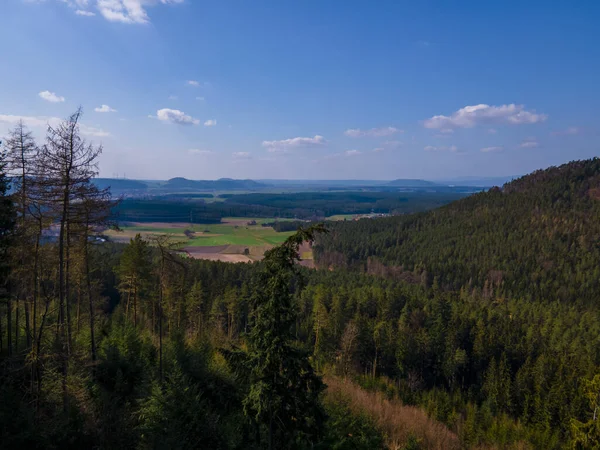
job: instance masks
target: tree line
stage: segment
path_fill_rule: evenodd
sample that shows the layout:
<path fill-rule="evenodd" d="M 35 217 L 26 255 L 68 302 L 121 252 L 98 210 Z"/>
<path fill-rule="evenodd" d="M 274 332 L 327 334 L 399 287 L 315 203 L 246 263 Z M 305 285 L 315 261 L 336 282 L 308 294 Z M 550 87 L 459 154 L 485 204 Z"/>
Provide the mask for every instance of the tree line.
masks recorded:
<path fill-rule="evenodd" d="M 432 209 L 463 197 L 465 193 L 455 192 L 303 192 L 299 193 L 279 194 L 254 193 L 250 194 L 220 194 L 224 201 L 206 202 L 200 197 L 207 194 L 175 194 L 157 195 L 146 199 L 132 198 L 126 199 L 114 207 L 114 216 L 121 221 L 164 222 L 218 223 L 222 217 L 262 217 L 321 220 L 326 217 L 338 214 L 362 214 L 374 212 L 379 213 L 405 214 Z"/>

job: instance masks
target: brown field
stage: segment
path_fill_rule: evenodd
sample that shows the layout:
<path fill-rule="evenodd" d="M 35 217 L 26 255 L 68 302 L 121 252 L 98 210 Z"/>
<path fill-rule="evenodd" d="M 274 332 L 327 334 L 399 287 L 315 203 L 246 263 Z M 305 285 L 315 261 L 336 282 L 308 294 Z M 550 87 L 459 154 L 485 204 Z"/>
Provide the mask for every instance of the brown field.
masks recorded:
<path fill-rule="evenodd" d="M 191 253 L 187 254 L 196 259 L 200 259 L 212 261 L 217 261 L 235 263 L 244 263 L 254 261 L 249 257 L 244 255 L 236 254 L 209 253 L 201 253 L 197 254 Z"/>
<path fill-rule="evenodd" d="M 196 259 L 201 259 L 213 261 L 217 261 L 237 263 L 242 262 L 253 262 L 261 259 L 266 249 L 265 247 L 254 248 L 236 245 L 224 245 L 220 246 L 190 247 L 185 247 L 181 250 L 186 253 L 189 257 Z M 249 255 L 243 255 L 245 247 L 249 249 L 250 253 Z"/>

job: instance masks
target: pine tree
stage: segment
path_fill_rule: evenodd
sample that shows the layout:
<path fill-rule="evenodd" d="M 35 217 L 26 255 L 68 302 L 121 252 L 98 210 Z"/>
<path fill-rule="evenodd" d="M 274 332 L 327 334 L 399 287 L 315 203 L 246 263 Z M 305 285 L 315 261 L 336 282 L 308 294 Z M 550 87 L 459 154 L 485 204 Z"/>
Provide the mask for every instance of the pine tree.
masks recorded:
<path fill-rule="evenodd" d="M 186 298 L 186 315 L 188 330 L 192 335 L 196 336 L 204 332 L 205 310 L 205 302 L 206 302 L 204 290 L 201 281 L 196 281 L 192 286 Z"/>
<path fill-rule="evenodd" d="M 572 449 L 595 449 L 600 448 L 600 374 L 591 379 L 583 380 L 583 391 L 589 405 L 589 419 L 585 422 L 581 422 L 575 419 L 571 421 Z"/>
<path fill-rule="evenodd" d="M 123 252 L 117 271 L 120 279 L 119 289 L 125 298 L 127 315 L 131 307 L 133 313 L 133 320 L 134 326 L 137 326 L 138 314 L 138 304 L 149 282 L 151 265 L 149 244 L 138 233 L 130 242 Z"/>
<path fill-rule="evenodd" d="M 254 323 L 248 339 L 249 357 L 247 366 L 251 368 L 249 392 L 244 401 L 244 411 L 258 426 L 265 437 L 261 439 L 269 449 L 292 448 L 304 442 L 316 442 L 321 435 L 324 416 L 319 397 L 324 388 L 321 378 L 316 375 L 308 360 L 308 354 L 294 345 L 294 326 L 296 318 L 293 290 L 301 288 L 298 265 L 300 245 L 305 241 L 312 242 L 316 233 L 324 231 L 322 225 L 300 230 L 279 246 L 266 252 L 262 269 L 251 300 L 254 311 Z"/>

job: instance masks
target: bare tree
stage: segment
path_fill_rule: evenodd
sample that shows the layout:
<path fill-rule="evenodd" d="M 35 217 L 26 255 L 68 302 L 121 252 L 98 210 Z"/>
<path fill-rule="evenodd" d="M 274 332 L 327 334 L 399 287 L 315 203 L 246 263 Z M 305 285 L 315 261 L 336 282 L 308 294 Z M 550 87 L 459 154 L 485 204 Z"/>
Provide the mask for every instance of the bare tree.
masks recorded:
<path fill-rule="evenodd" d="M 9 187 L 9 180 L 5 172 L 6 168 L 5 158 L 6 154 L 0 151 L 0 298 L 6 298 L 7 312 L 8 344 L 9 356 L 11 348 L 11 310 L 10 293 L 8 281 L 8 275 L 10 268 L 7 260 L 8 252 L 10 247 L 14 224 L 14 213 L 12 201 L 7 194 Z M 0 340 L 0 348 L 3 347 Z"/>
<path fill-rule="evenodd" d="M 62 371 L 63 405 L 66 410 L 68 401 L 67 383 L 68 367 L 72 341 L 71 312 L 70 302 L 71 296 L 70 269 L 73 231 L 85 220 L 85 214 L 81 215 L 87 200 L 96 191 L 90 180 L 97 174 L 97 160 L 102 150 L 101 146 L 95 147 L 84 140 L 80 134 L 79 122 L 83 113 L 80 107 L 75 113 L 55 127 L 48 126 L 46 143 L 41 150 L 41 160 L 44 170 L 43 176 L 40 181 L 44 187 L 46 205 L 56 218 L 58 229 L 58 331 L 57 335 L 62 352 L 60 359 Z"/>
<path fill-rule="evenodd" d="M 10 131 L 5 143 L 6 159 L 6 171 L 11 180 L 14 194 L 12 196 L 18 218 L 16 232 L 18 237 L 14 242 L 14 254 L 12 255 L 14 262 L 12 273 L 12 289 L 15 295 L 15 335 L 14 350 L 18 351 L 20 332 L 19 318 L 21 299 L 24 303 L 27 348 L 31 348 L 32 340 L 32 334 L 30 320 L 30 310 L 27 298 L 30 297 L 28 290 L 31 285 L 31 271 L 28 266 L 29 243 L 31 235 L 28 223 L 30 217 L 29 210 L 31 199 L 32 185 L 34 181 L 35 162 L 38 149 L 32 135 L 21 120 L 12 131 Z M 36 316 L 35 299 L 33 299 L 34 306 L 33 316 Z M 9 321 L 8 326 L 10 335 L 10 325 Z"/>

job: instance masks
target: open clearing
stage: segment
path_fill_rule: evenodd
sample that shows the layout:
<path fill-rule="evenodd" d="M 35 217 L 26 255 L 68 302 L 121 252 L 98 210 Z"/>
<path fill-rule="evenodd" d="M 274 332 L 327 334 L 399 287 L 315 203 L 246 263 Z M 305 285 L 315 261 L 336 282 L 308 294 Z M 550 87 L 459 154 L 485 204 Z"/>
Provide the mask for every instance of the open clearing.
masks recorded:
<path fill-rule="evenodd" d="M 248 262 L 262 259 L 264 252 L 270 248 L 285 241 L 293 232 L 277 232 L 271 227 L 263 227 L 262 224 L 277 220 L 270 218 L 241 218 L 229 217 L 224 219 L 218 224 L 201 224 L 153 222 L 149 223 L 131 222 L 121 225 L 121 231 L 109 230 L 104 233 L 111 241 L 116 242 L 127 243 L 139 233 L 143 238 L 149 238 L 156 235 L 167 235 L 171 237 L 173 242 L 177 243 L 182 252 L 192 258 L 231 262 Z"/>

